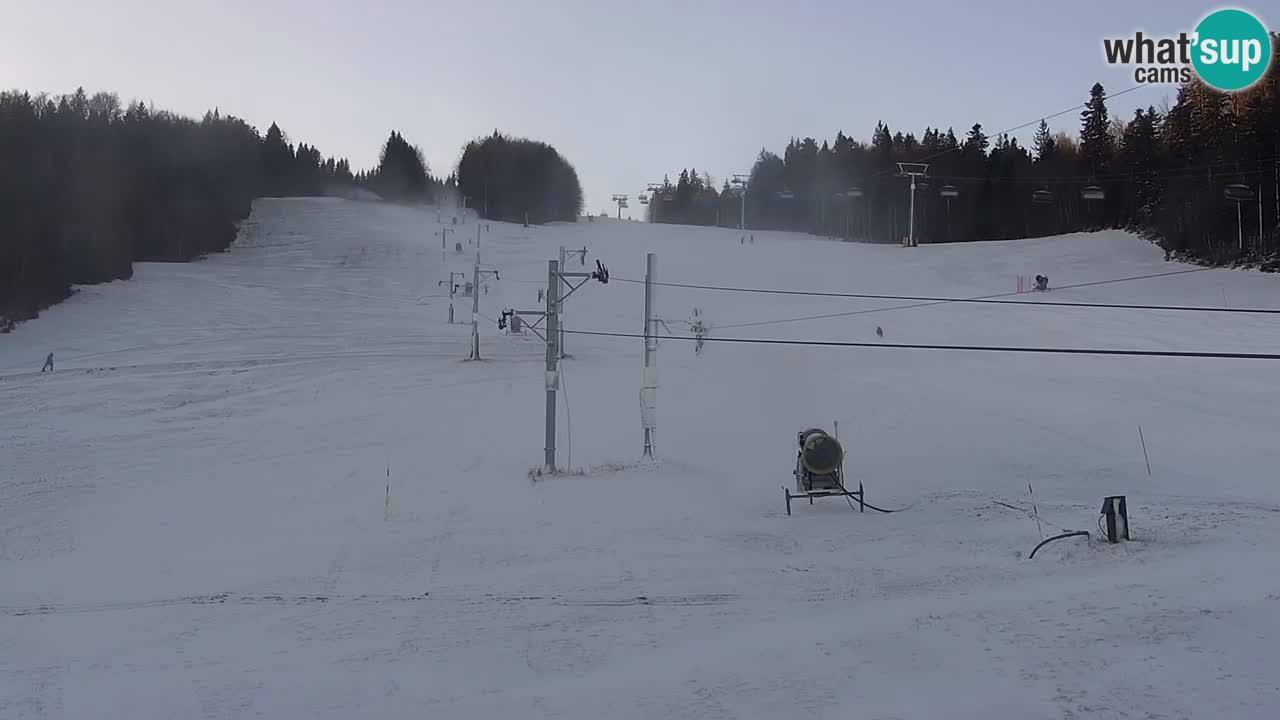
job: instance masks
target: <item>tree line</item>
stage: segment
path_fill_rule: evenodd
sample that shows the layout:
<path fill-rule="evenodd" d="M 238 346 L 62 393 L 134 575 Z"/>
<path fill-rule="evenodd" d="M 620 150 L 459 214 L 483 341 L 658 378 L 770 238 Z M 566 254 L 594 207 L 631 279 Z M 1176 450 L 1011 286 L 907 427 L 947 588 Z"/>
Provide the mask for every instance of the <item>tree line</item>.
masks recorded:
<path fill-rule="evenodd" d="M 981 124 L 974 124 L 959 138 L 953 129 L 927 128 L 920 137 L 878 124 L 868 144 L 838 133 L 833 142 L 791 139 L 781 155 L 762 149 L 745 184 L 725 182 L 718 190 L 708 176 L 683 170 L 674 184 L 667 178 L 648 197 L 647 217 L 650 221 L 738 227 L 744 213 L 747 228 L 788 230 L 880 242 L 898 242 L 912 230 L 919 243 L 1036 237 L 1110 228 L 1135 230 L 1159 242 L 1171 254 L 1211 263 L 1262 262 L 1278 270 L 1280 249 L 1280 35 L 1273 43 L 1275 58 L 1265 78 L 1245 92 L 1223 94 L 1196 80 L 1181 86 L 1172 107 L 1141 109 L 1125 120 L 1111 117 L 1103 85 L 1093 85 L 1081 116 L 1079 134 L 1053 133 L 1042 120 L 1029 148 L 1005 134 L 991 138 Z M 899 163 L 928 163 L 927 176 L 917 179 L 912 229 L 910 178 L 900 174 Z"/>
<path fill-rule="evenodd" d="M 197 120 L 135 102 L 124 107 L 116 94 L 78 91 L 60 96 L 12 91 L 0 93 L 0 238 L 0 332 L 70 295 L 72 286 L 131 278 L 133 261 L 183 261 L 228 248 L 258 197 L 324 196 L 362 188 L 390 201 L 424 203 L 439 199 L 463 178 L 442 180 L 431 175 L 420 149 L 394 130 L 384 144 L 376 168 L 355 173 L 346 159 L 326 157 L 315 146 L 292 142 L 274 122 L 263 135 L 243 120 L 214 110 Z M 582 195 L 575 172 L 549 145 L 495 138 L 480 144 L 482 165 L 467 165 L 466 188 L 486 188 L 489 206 L 500 219 L 515 219 L 527 211 L 531 222 L 576 218 Z"/>
<path fill-rule="evenodd" d="M 469 207 L 475 209 L 484 218 L 502 221 L 540 224 L 552 221 L 575 221 L 582 211 L 583 196 L 576 170 L 554 147 L 542 142 L 506 136 L 496 131 L 491 135 L 466 144 L 458 166 L 455 180 L 457 189 Z"/>

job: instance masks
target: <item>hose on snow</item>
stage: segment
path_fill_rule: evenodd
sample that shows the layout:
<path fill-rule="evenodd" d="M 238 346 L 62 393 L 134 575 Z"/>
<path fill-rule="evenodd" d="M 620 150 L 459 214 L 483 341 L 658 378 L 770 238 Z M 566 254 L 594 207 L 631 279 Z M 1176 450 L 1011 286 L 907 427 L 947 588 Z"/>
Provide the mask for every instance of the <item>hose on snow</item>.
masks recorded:
<path fill-rule="evenodd" d="M 1081 536 L 1089 537 L 1090 533 L 1087 531 L 1073 531 L 1064 533 L 1045 539 L 1032 550 L 1029 556 L 1029 560 L 1033 558 L 1038 550 L 1044 546 L 1054 541 L 1067 538 Z"/>

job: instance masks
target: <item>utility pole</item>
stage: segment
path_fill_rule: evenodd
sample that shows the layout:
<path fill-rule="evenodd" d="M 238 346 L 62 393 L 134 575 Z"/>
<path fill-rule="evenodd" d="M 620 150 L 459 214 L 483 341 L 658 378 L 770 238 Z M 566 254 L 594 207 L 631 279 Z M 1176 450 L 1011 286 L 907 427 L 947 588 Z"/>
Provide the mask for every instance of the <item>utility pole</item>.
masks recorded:
<path fill-rule="evenodd" d="M 628 196 L 624 194 L 613 194 L 611 200 L 617 204 L 617 219 L 621 220 L 621 209 L 628 207 L 627 200 Z"/>
<path fill-rule="evenodd" d="M 644 438 L 643 456 L 653 458 L 654 431 L 656 427 L 656 405 L 657 375 L 654 360 L 655 345 L 653 313 L 653 286 L 656 263 L 655 253 L 647 253 L 646 260 L 645 291 L 644 356 L 644 382 L 641 394 L 641 409 Z"/>
<path fill-rule="evenodd" d="M 451 232 L 456 232 L 453 228 L 445 227 L 435 233 L 440 235 L 442 239 L 442 262 L 447 262 L 447 234 Z"/>
<path fill-rule="evenodd" d="M 545 378 L 546 398 L 544 458 L 545 469 L 549 473 L 556 473 L 555 457 L 556 447 L 556 393 L 559 388 L 558 343 L 560 330 L 558 318 L 560 290 L 560 269 L 558 260 L 548 261 L 548 288 L 546 294 L 546 313 L 547 325 L 546 348 L 546 374 Z"/>
<path fill-rule="evenodd" d="M 907 247 L 915 247 L 917 243 L 914 236 L 914 203 L 916 187 L 916 178 L 925 175 L 928 168 L 928 164 L 918 163 L 898 163 L 900 174 L 911 177 L 910 194 L 910 208 L 909 231 Z"/>
<path fill-rule="evenodd" d="M 557 346 L 558 356 L 561 360 L 565 358 L 565 350 L 564 348 L 565 342 L 563 321 L 559 326 L 559 332 L 557 340 Z M 559 248 L 559 259 L 558 266 L 563 269 L 566 265 L 566 253 L 565 248 L 562 244 Z M 562 304 L 559 312 L 560 316 L 559 320 L 563 320 L 563 316 L 564 308 Z"/>
<path fill-rule="evenodd" d="M 480 287 L 480 253 L 477 248 L 473 273 L 472 291 L 473 301 L 471 323 L 472 343 L 470 360 L 480 360 L 480 352 L 478 326 L 478 322 Z"/>
<path fill-rule="evenodd" d="M 480 283 L 482 276 L 487 277 L 491 275 L 496 279 L 500 279 L 498 270 L 480 270 L 480 251 L 477 250 L 473 269 L 472 292 L 473 301 L 471 323 L 471 352 L 468 360 L 481 360 L 478 329 L 479 307 L 479 299 L 481 291 Z"/>
<path fill-rule="evenodd" d="M 437 286 L 443 285 L 447 282 L 449 290 L 449 299 L 450 299 L 448 320 L 451 325 L 454 321 L 454 316 L 453 299 L 455 295 L 455 291 L 456 285 L 454 281 L 455 276 L 460 277 L 465 279 L 465 272 L 450 272 L 449 280 L 445 281 L 440 281 Z"/>
<path fill-rule="evenodd" d="M 608 270 L 597 259 L 596 264 L 597 270 L 590 272 L 564 272 L 558 260 L 549 260 L 548 265 L 548 283 L 545 295 L 546 303 L 544 310 L 503 310 L 498 324 L 500 328 L 505 327 L 506 320 L 513 316 L 537 316 L 542 318 L 533 323 L 525 323 L 524 327 L 544 341 L 546 347 L 545 364 L 546 409 L 545 420 L 544 472 L 553 474 L 557 471 L 555 463 L 556 421 L 556 405 L 555 394 L 559 388 L 559 339 L 561 335 L 561 325 L 559 315 L 565 300 L 584 285 L 589 278 L 607 284 L 609 276 Z M 537 328 L 546 320 L 545 335 Z M 568 286 L 568 292 L 561 292 L 561 282 Z M 576 286 L 571 280 L 580 279 Z"/>

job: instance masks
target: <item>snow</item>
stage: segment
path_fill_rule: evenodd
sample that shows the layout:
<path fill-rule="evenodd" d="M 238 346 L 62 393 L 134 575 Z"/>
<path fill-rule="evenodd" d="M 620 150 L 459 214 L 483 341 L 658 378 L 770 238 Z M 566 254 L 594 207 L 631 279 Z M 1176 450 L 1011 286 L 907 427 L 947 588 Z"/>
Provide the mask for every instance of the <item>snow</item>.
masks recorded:
<path fill-rule="evenodd" d="M 471 298 L 454 298 L 458 324 L 447 324 L 447 272 L 471 270 L 476 225 L 456 225 L 443 266 L 435 211 L 337 199 L 259 201 L 233 249 L 193 265 L 139 264 L 133 280 L 88 288 L 0 340 L 0 718 L 176 717 L 439 718 L 964 718 L 1277 717 L 1280 685 L 1272 666 L 1280 606 L 1280 488 L 1274 480 L 1276 373 L 1266 361 L 1038 355 L 723 344 L 663 340 L 658 350 L 657 462 L 641 462 L 642 340 L 569 334 L 560 399 L 560 461 L 586 472 L 529 480 L 543 453 L 544 351 L 537 337 L 505 335 L 493 323 L 503 308 L 533 309 L 558 246 L 586 248 L 612 271 L 610 284 L 589 283 L 567 301 L 569 329 L 640 333 L 645 252 L 656 252 L 659 281 L 844 292 L 974 296 L 1013 291 L 1017 275 L 1047 274 L 1053 287 L 1183 270 L 1146 242 L 1122 233 L 903 249 L 764 232 L 742 245 L 737 231 L 599 220 L 531 228 L 493 223 L 481 239 L 482 264 L 502 271 L 480 300 L 483 363 L 467 363 Z M 1280 333 L 1272 316 L 954 304 L 868 312 L 913 303 L 657 288 L 654 307 L 677 333 L 698 306 L 715 337 L 849 340 L 911 343 L 1280 352 Z M 1035 295 L 1049 300 L 1280 307 L 1276 278 L 1246 271 L 1208 270 Z M 850 480 L 864 482 L 869 502 L 904 512 L 858 514 L 837 497 L 784 510 L 781 486 L 791 484 L 797 431 L 838 423 Z M 1097 541 L 1102 498 L 1127 495 L 1134 541 L 1116 546 Z M 1094 532 L 1040 549 L 1028 483 L 1046 536 L 1067 529 Z M 862 311 L 825 320 L 736 325 Z M 57 370 L 37 372 L 51 350 Z"/>

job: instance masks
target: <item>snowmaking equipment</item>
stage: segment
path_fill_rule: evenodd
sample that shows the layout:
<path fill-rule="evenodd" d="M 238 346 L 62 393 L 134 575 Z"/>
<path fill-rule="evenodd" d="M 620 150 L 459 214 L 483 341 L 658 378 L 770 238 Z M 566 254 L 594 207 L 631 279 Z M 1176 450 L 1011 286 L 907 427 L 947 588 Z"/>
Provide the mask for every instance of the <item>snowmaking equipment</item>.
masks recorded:
<path fill-rule="evenodd" d="M 809 428 L 798 433 L 797 438 L 799 446 L 794 473 L 795 491 L 783 486 L 787 515 L 791 516 L 792 498 L 808 498 L 811 505 L 815 498 L 836 496 L 845 497 L 852 507 L 852 499 L 857 499 L 859 512 L 865 512 L 864 491 L 861 483 L 852 491 L 846 487 L 843 469 L 844 451 L 837 438 L 818 428 Z"/>

